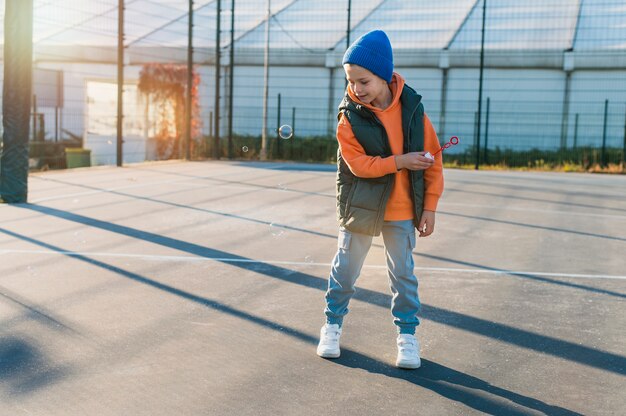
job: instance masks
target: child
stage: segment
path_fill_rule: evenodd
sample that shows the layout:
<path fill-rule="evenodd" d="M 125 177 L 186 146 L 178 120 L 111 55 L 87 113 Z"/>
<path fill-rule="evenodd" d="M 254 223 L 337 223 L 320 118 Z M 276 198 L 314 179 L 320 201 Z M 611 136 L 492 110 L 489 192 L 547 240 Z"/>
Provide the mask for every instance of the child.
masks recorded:
<path fill-rule="evenodd" d="M 393 59 L 390 41 L 384 31 L 376 30 L 359 37 L 346 51 L 342 62 L 349 85 L 339 108 L 337 135 L 339 143 L 337 183 L 337 210 L 340 227 L 337 252 L 333 261 L 326 296 L 326 323 L 322 328 L 317 354 L 326 358 L 335 358 L 340 356 L 339 340 L 344 316 L 348 313 L 348 304 L 355 291 L 354 286 L 372 242 L 372 238 L 382 233 L 391 288 L 393 295 L 391 310 L 398 333 L 397 342 L 398 352 L 396 367 L 413 369 L 420 367 L 419 344 L 414 334 L 419 321 L 417 315 L 420 306 L 417 279 L 413 272 L 414 266 L 412 252 L 415 246 L 415 227 L 421 237 L 427 237 L 434 232 L 436 205 L 443 191 L 443 179 L 441 155 L 433 159 L 425 156 L 426 152 L 435 153 L 440 147 L 436 133 L 421 104 L 421 96 L 408 86 L 400 75 L 393 72 Z"/>

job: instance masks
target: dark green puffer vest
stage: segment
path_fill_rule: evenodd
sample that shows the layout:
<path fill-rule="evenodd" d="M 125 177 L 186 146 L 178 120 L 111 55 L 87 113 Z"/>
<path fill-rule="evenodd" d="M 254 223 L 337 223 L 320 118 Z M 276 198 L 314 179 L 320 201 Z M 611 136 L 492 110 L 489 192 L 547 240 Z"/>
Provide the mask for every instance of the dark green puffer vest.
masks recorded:
<path fill-rule="evenodd" d="M 337 179 L 337 213 L 340 226 L 352 232 L 376 236 L 381 233 L 386 205 L 390 195 L 396 174 L 390 174 L 377 178 L 362 178 L 354 176 L 338 149 L 337 162 L 338 166 Z M 339 107 L 338 119 L 342 114 L 346 116 L 358 141 L 363 147 L 367 155 L 386 157 L 393 156 L 384 126 L 371 110 L 356 103 L 346 94 Z M 423 106 L 421 102 L 421 96 L 411 88 L 405 85 L 401 94 L 402 118 L 404 141 L 404 153 L 424 150 Z M 414 209 L 414 222 L 417 228 L 423 210 L 424 190 L 423 171 L 409 171 Z"/>

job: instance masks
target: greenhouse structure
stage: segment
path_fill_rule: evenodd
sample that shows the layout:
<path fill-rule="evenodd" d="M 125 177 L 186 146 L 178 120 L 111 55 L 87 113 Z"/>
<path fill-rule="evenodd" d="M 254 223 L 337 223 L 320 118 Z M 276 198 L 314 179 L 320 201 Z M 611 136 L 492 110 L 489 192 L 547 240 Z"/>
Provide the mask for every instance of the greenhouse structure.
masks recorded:
<path fill-rule="evenodd" d="M 612 148 L 622 152 L 626 141 L 626 3 L 622 0 L 489 0 L 442 0 L 434 3 L 420 0 L 196 0 L 192 1 L 160 0 L 34 0 L 33 31 L 33 140 L 58 141 L 79 137 L 92 152 L 92 164 L 114 164 L 120 3 L 123 7 L 124 156 L 126 163 L 156 158 L 150 139 L 156 130 L 155 111 L 137 89 L 142 68 L 149 63 L 187 65 L 189 51 L 199 78 L 199 118 L 203 135 L 225 140 L 232 135 L 262 136 L 267 68 L 267 133 L 274 136 L 277 124 L 293 124 L 295 141 L 315 136 L 333 137 L 338 106 L 347 85 L 340 60 L 348 44 L 373 28 L 387 32 L 394 49 L 395 68 L 419 94 L 442 142 L 457 135 L 462 142 L 449 152 L 465 152 L 479 144 L 487 149 L 552 151 L 579 147 Z M 0 10 L 4 22 L 4 0 Z M 479 117 L 479 93 L 482 99 Z"/>

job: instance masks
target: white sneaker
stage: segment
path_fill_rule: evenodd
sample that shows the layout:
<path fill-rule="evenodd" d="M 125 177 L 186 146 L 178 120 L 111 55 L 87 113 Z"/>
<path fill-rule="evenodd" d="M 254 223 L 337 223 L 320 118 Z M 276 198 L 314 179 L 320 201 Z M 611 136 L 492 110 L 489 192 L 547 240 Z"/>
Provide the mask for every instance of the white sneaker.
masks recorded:
<path fill-rule="evenodd" d="M 340 355 L 340 347 L 339 343 L 342 330 L 337 324 L 326 324 L 321 328 L 320 335 L 320 340 L 317 349 L 317 355 L 326 358 L 338 358 Z"/>
<path fill-rule="evenodd" d="M 421 363 L 419 352 L 420 347 L 419 342 L 414 335 L 406 334 L 399 334 L 397 338 L 398 356 L 397 354 L 396 366 L 400 368 L 411 369 L 415 369 L 420 367 Z"/>

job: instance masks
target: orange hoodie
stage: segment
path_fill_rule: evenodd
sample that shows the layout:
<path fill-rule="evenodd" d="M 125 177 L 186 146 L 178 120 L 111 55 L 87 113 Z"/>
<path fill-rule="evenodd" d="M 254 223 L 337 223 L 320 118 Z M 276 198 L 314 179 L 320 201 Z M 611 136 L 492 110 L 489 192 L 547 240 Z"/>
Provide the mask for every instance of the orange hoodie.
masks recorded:
<path fill-rule="evenodd" d="M 404 79 L 398 74 L 394 72 L 392 80 L 389 86 L 393 96 L 392 103 L 384 110 L 361 102 L 354 94 L 348 85 L 347 91 L 351 99 L 371 110 L 382 123 L 386 131 L 393 156 L 383 158 L 379 156 L 372 157 L 367 155 L 355 136 L 348 120 L 342 114 L 337 129 L 337 137 L 342 155 L 354 175 L 358 177 L 369 178 L 380 177 L 392 173 L 396 175 L 390 197 L 386 207 L 384 219 L 388 221 L 396 221 L 413 219 L 414 215 L 413 204 L 410 192 L 409 170 L 403 169 L 398 172 L 395 161 L 395 155 L 403 155 L 403 144 L 404 140 L 402 124 L 400 96 L 405 83 Z M 439 154 L 430 168 L 424 171 L 425 192 L 424 210 L 436 211 L 438 201 L 443 191 L 443 178 L 442 159 Z M 440 147 L 436 133 L 428 117 L 424 113 L 424 150 L 434 154 Z"/>

